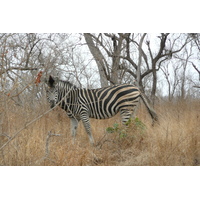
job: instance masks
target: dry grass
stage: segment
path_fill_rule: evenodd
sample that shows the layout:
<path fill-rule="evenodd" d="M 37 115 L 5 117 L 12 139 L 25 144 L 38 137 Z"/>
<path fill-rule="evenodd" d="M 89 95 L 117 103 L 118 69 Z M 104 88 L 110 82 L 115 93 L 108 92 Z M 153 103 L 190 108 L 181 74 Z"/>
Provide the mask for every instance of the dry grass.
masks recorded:
<path fill-rule="evenodd" d="M 89 141 L 82 124 L 78 128 L 77 142 L 73 145 L 70 133 L 70 127 L 69 120 L 61 109 L 57 108 L 22 130 L 13 140 L 0 151 L 0 165 L 8 166 L 28 165 L 26 166 L 34 165 L 44 166 L 55 165 L 75 166 L 86 165 L 98 166 L 119 165 L 161 165 L 167 166 L 176 165 L 180 166 L 185 165 L 200 165 L 200 101 L 191 101 L 189 102 L 179 102 L 175 104 L 169 103 L 164 103 L 157 105 L 156 109 L 160 117 L 160 125 L 151 126 L 151 120 L 145 108 L 141 107 L 138 114 L 139 119 L 145 124 L 145 128 L 141 129 L 138 125 L 130 125 L 126 136 L 120 137 L 118 133 L 108 133 L 105 131 L 107 127 L 112 126 L 115 122 L 119 122 L 119 116 L 106 120 L 91 120 L 93 133 L 96 143 L 95 147 L 90 146 Z M 19 130 L 36 117 L 48 110 L 48 106 L 37 105 L 34 109 L 29 106 L 21 107 L 15 105 L 9 100 L 0 106 L 1 115 L 0 147 Z M 47 146 L 47 137 L 49 137 Z"/>

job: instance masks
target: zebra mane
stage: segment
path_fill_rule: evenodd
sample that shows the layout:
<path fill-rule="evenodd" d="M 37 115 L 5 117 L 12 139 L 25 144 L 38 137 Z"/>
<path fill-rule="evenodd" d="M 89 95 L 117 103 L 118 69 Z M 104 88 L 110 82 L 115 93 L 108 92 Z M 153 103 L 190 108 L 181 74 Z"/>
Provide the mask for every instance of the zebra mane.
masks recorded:
<path fill-rule="evenodd" d="M 59 82 L 66 86 L 69 86 L 71 89 L 71 87 L 76 88 L 78 87 L 76 86 L 70 82 L 69 81 L 61 80 L 60 78 Z"/>

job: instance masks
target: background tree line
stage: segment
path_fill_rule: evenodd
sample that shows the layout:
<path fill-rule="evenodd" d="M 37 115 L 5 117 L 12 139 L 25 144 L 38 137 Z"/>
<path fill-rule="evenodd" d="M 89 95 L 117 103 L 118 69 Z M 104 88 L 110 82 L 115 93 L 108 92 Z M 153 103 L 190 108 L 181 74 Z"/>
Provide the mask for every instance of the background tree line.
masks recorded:
<path fill-rule="evenodd" d="M 177 98 L 185 99 L 189 97 L 195 98 L 199 98 L 200 76 L 200 69 L 199 65 L 200 57 L 200 34 L 190 33 L 182 33 L 178 34 L 166 33 L 150 34 L 144 33 L 102 33 L 96 34 L 88 33 L 80 34 L 50 33 L 46 34 L 36 33 L 8 33 L 4 34 L 0 34 L 0 81 L 1 101 L 11 98 L 17 105 L 24 105 L 25 102 L 30 102 L 33 106 L 35 101 L 39 102 L 43 96 L 44 92 L 43 84 L 35 85 L 35 80 L 39 71 L 43 72 L 42 78 L 50 74 L 56 75 L 63 79 L 69 80 L 80 87 L 94 88 L 99 87 L 105 87 L 111 85 L 123 83 L 131 83 L 137 85 L 151 100 L 154 103 L 157 98 L 166 98 L 171 101 Z"/>

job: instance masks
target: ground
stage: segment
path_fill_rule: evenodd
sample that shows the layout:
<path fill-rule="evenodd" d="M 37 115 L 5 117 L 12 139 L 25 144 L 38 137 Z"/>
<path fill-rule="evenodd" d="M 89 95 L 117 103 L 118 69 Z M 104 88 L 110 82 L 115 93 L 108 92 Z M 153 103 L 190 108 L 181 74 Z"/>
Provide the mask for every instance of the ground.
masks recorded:
<path fill-rule="evenodd" d="M 45 115 L 42 115 L 49 109 L 47 104 L 27 105 L 23 107 L 17 106 L 10 99 L 5 105 L 1 105 L 1 118 L 0 147 L 4 144 L 21 129 L 22 129 L 13 140 L 6 145 L 0 152 L 0 165 L 5 166 L 47 166 L 51 165 L 62 166 L 108 166 L 112 165 L 123 166 L 186 166 L 200 165 L 200 102 L 193 100 L 178 101 L 174 103 L 170 102 L 159 102 L 155 105 L 155 109 L 159 117 L 159 122 L 152 127 L 151 119 L 145 107 L 141 105 L 138 111 L 136 120 L 132 120 L 128 125 L 129 126 L 126 130 L 121 126 L 119 115 L 106 120 L 99 120 L 91 119 L 91 125 L 93 134 L 95 141 L 95 145 L 91 147 L 89 140 L 82 124 L 79 125 L 78 132 L 75 144 L 72 143 L 72 139 L 70 133 L 70 125 L 69 120 L 64 111 L 59 108 L 53 110 Z M 37 120 L 34 119 L 40 116 Z M 36 121 L 30 124 L 34 120 Z"/>

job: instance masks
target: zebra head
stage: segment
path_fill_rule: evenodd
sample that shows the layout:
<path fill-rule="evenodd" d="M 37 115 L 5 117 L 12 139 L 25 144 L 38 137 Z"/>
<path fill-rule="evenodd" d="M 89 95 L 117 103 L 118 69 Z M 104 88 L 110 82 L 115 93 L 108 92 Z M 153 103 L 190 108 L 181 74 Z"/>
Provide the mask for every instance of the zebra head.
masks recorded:
<path fill-rule="evenodd" d="M 46 78 L 45 83 L 47 84 L 46 91 L 47 99 L 50 104 L 51 109 L 52 108 L 55 107 L 55 106 L 58 102 L 58 78 L 53 78 L 50 74 L 48 81 Z"/>

